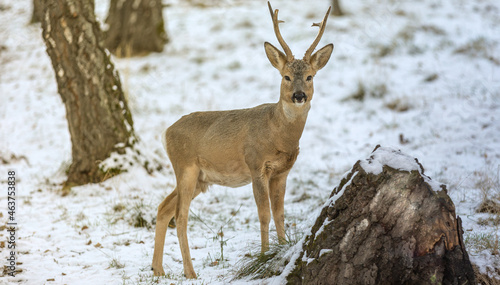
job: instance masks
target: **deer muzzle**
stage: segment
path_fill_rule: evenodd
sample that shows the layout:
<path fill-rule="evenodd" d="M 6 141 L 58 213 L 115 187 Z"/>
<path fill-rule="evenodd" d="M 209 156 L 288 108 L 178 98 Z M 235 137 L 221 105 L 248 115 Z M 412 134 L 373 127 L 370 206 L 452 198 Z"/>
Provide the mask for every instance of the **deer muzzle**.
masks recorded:
<path fill-rule="evenodd" d="M 304 92 L 300 91 L 293 93 L 292 98 L 292 102 L 295 103 L 305 103 L 307 100 L 307 96 Z"/>

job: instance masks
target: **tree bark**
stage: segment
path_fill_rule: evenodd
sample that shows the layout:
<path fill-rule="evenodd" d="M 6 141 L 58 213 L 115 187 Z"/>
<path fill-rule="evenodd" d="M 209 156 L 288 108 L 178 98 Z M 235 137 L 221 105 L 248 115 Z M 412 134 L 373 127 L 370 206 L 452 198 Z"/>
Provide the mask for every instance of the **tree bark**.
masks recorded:
<path fill-rule="evenodd" d="M 391 166 L 381 164 L 381 172 L 377 174 L 365 170 L 361 161 L 357 162 L 349 173 L 334 190 L 312 229 L 310 235 L 306 237 L 300 256 L 296 261 L 296 267 L 288 277 L 289 284 L 476 284 L 473 269 L 463 243 L 462 236 L 461 219 L 456 217 L 454 204 L 446 193 L 446 189 L 443 184 L 440 191 L 434 191 L 430 185 L 431 180 L 423 174 L 423 168 L 415 159 L 413 171 L 399 170 Z M 375 150 L 371 158 L 365 163 L 381 163 L 373 160 L 382 157 L 381 152 L 391 152 L 384 148 Z M 380 161 L 396 161 L 391 157 Z M 401 157 L 395 150 L 394 155 Z"/>
<path fill-rule="evenodd" d="M 161 52 L 168 39 L 163 18 L 161 0 L 111 0 L 109 11 L 106 23 L 109 27 L 106 32 L 105 41 L 105 45 L 111 52 L 119 57 L 128 57 L 146 54 L 150 52 Z"/>
<path fill-rule="evenodd" d="M 41 0 L 33 0 L 33 8 L 32 17 L 30 21 L 31 24 L 41 22 L 43 15 L 43 9 Z"/>
<path fill-rule="evenodd" d="M 99 164 L 115 151 L 119 153 L 124 152 L 124 148 L 135 144 L 135 139 L 132 117 L 122 90 L 118 74 L 102 44 L 102 33 L 94 14 L 94 1 L 50 0 L 43 0 L 44 16 L 42 20 L 43 36 L 56 76 L 58 87 L 58 91 L 65 105 L 72 146 L 72 162 L 69 168 L 66 185 L 79 185 L 91 182 L 99 182 L 109 175 L 99 168 Z"/>
<path fill-rule="evenodd" d="M 339 0 L 333 0 L 332 3 L 333 8 L 332 11 L 332 15 L 337 16 L 342 16 L 345 14 L 342 11 L 341 6 L 340 8 Z"/>

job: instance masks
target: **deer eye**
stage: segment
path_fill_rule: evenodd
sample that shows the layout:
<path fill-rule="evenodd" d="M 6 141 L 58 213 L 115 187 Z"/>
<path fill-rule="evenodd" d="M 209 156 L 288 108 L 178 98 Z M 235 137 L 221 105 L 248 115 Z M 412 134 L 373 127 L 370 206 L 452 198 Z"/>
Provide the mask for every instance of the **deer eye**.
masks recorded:
<path fill-rule="evenodd" d="M 312 80 L 312 76 L 308 76 L 306 79 L 307 81 L 311 81 Z"/>
<path fill-rule="evenodd" d="M 285 80 L 290 81 L 291 81 L 291 80 L 289 76 L 284 76 Z"/>

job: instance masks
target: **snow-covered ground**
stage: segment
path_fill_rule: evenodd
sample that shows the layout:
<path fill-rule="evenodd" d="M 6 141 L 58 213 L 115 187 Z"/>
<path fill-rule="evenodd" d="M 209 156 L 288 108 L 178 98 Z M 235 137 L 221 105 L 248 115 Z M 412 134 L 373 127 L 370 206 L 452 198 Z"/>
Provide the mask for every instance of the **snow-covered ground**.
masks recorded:
<path fill-rule="evenodd" d="M 0 8 L 0 227 L 7 223 L 7 192 L 8 170 L 15 170 L 17 185 L 16 201 L 18 272 L 15 277 L 0 277 L 0 283 L 41 284 L 110 284 L 149 283 L 222 284 L 232 282 L 235 265 L 245 254 L 258 251 L 260 241 L 259 224 L 251 186 L 237 188 L 213 187 L 193 201 L 188 232 L 194 267 L 199 278 L 193 281 L 184 279 L 180 252 L 175 230 L 167 230 L 164 261 L 167 278 L 153 278 L 150 270 L 153 250 L 156 207 L 176 184 L 159 136 L 161 132 L 183 115 L 195 111 L 244 108 L 278 100 L 280 76 L 265 57 L 263 42 L 269 41 L 278 47 L 265 1 L 220 0 L 206 1 L 174 1 L 164 10 L 170 42 L 162 53 L 129 59 L 114 59 L 129 99 L 136 130 L 146 154 L 165 161 L 165 170 L 150 175 L 140 167 L 100 183 L 73 188 L 69 196 L 61 197 L 60 190 L 71 156 L 71 146 L 64 106 L 58 94 L 53 70 L 42 39 L 40 24 L 29 25 L 32 0 L 1 0 Z M 477 245 L 478 241 L 492 241 L 500 231 L 494 215 L 475 213 L 484 196 L 500 195 L 500 1 L 435 0 L 411 1 L 372 0 L 368 1 L 340 1 L 348 15 L 340 18 L 331 17 L 319 48 L 331 41 L 336 46 L 329 64 L 315 76 L 315 96 L 301 143 L 301 153 L 289 177 L 285 208 L 288 231 L 301 233 L 307 230 L 340 178 L 356 161 L 367 157 L 377 144 L 396 147 L 420 160 L 431 179 L 445 183 L 463 221 L 471 259 L 484 272 L 500 268 L 500 257 Z M 297 57 L 301 57 L 318 32 L 309 26 L 322 18 L 331 1 L 297 1 L 273 0 L 273 8 L 280 8 L 282 34 Z M 9 232 L 0 230 L 0 268 L 7 264 Z M 106 16 L 108 1 L 96 1 L 96 13 L 102 21 Z M 256 281 L 234 281 L 241 284 L 278 284 L 282 277 Z M 133 227 L 141 216 L 150 227 Z M 225 261 L 217 262 L 221 255 L 221 240 Z M 221 228 L 224 234 L 223 241 L 217 233 Z"/>

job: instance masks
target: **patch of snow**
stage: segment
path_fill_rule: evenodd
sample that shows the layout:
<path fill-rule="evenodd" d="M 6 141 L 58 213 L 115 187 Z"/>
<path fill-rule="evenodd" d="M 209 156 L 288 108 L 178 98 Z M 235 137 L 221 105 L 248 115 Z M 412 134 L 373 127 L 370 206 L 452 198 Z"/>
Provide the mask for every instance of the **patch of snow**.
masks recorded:
<path fill-rule="evenodd" d="M 333 252 L 333 249 L 321 249 L 319 255 L 319 257 L 324 256 L 322 255 L 328 254 Z"/>
<path fill-rule="evenodd" d="M 325 227 L 326 226 L 332 222 L 333 222 L 333 220 L 329 220 L 325 219 L 324 223 L 322 225 L 315 234 L 316 237 L 320 235 L 324 229 Z"/>
<path fill-rule="evenodd" d="M 380 147 L 372 153 L 369 158 L 361 161 L 360 165 L 367 173 L 371 173 L 375 175 L 380 174 L 383 170 L 383 166 L 388 166 L 395 169 L 403 171 L 421 171 L 420 167 L 414 158 L 402 152 L 398 149 L 387 147 Z"/>
<path fill-rule="evenodd" d="M 375 175 L 380 174 L 383 170 L 383 166 L 388 166 L 394 169 L 411 172 L 412 171 L 417 171 L 421 174 L 425 181 L 434 191 L 438 191 L 442 190 L 442 184 L 433 180 L 429 177 L 424 174 L 422 169 L 415 158 L 409 155 L 404 153 L 400 150 L 395 148 L 389 147 L 379 147 L 371 154 L 369 158 L 361 161 L 360 165 L 367 173 L 371 173 Z"/>
<path fill-rule="evenodd" d="M 285 257 L 287 260 L 289 257 L 289 262 L 285 267 L 280 275 L 276 277 L 270 278 L 271 282 L 271 284 L 286 284 L 286 277 L 292 272 L 295 267 L 295 263 L 300 256 L 303 244 L 307 235 L 304 235 L 300 240 L 299 242 L 298 242 L 288 250 L 287 254 Z"/>
<path fill-rule="evenodd" d="M 302 260 L 303 262 L 307 262 L 307 264 L 311 263 L 312 262 L 316 259 L 314 258 L 309 258 L 307 255 L 307 251 L 305 251 L 303 257 L 302 255 Z"/>

